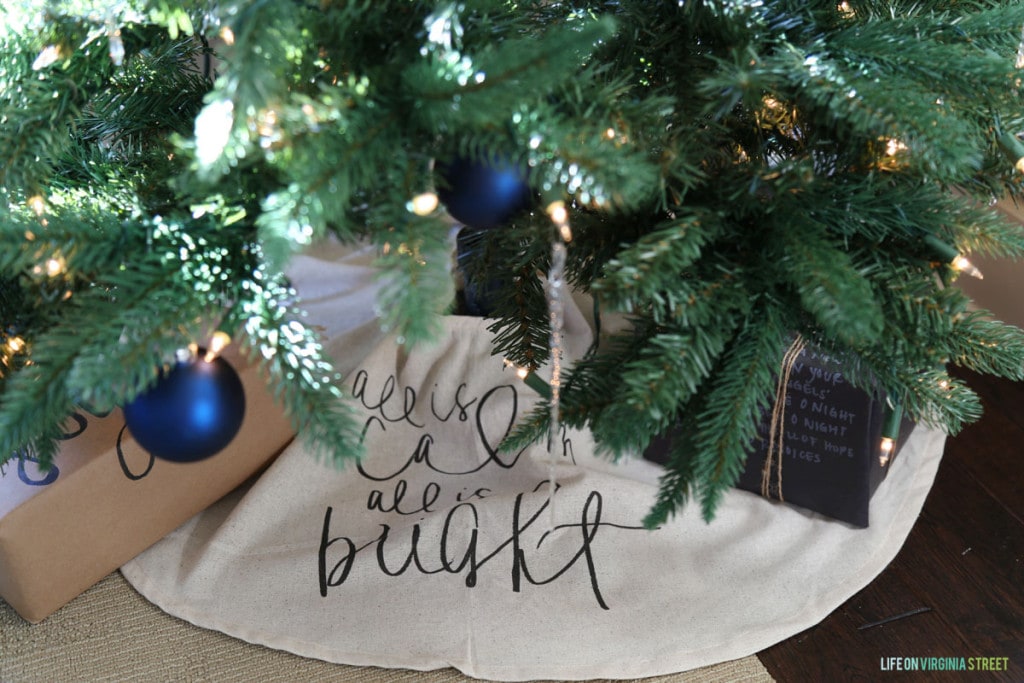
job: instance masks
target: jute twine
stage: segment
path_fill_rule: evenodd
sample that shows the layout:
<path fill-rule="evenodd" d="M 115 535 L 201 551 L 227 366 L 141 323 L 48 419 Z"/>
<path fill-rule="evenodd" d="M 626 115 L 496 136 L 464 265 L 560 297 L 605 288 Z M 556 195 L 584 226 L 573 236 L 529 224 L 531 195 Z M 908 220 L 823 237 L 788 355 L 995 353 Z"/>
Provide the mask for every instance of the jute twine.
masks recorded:
<path fill-rule="evenodd" d="M 779 501 L 784 501 L 782 475 L 784 448 L 785 411 L 787 390 L 792 369 L 797 359 L 806 347 L 806 341 L 798 334 L 783 357 L 776 388 L 775 399 L 770 426 L 768 450 L 762 471 L 761 494 L 765 497 L 771 497 L 771 487 L 772 469 L 775 471 Z"/>

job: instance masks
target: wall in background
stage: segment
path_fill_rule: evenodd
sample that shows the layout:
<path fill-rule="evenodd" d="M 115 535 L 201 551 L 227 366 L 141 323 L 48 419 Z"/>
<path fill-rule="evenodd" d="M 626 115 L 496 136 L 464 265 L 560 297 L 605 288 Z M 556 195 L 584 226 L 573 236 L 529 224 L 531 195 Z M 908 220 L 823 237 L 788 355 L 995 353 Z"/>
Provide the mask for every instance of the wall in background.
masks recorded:
<path fill-rule="evenodd" d="M 978 308 L 990 310 L 996 319 L 1024 328 L 1024 260 L 1013 261 L 1008 259 L 988 259 L 973 253 L 970 258 L 985 276 L 982 281 L 966 276 L 958 278 L 957 283 L 974 301 Z M 1011 217 L 1024 225 L 1024 208 L 1003 200 L 998 207 Z"/>

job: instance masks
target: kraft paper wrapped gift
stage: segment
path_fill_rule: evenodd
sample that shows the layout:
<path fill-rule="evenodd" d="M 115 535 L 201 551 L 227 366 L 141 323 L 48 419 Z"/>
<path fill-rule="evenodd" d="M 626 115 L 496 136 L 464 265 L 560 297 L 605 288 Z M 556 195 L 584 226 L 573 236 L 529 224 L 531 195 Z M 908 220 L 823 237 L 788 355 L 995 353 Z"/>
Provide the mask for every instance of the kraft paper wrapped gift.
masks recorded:
<path fill-rule="evenodd" d="M 133 442 L 120 409 L 102 418 L 80 410 L 66 426 L 67 437 L 51 471 L 42 473 L 34 462 L 13 458 L 4 465 L 0 482 L 0 596 L 30 623 L 40 621 L 249 478 L 284 448 L 294 436 L 289 423 L 271 397 L 256 367 L 244 365 L 234 353 L 224 354 L 239 372 L 246 394 L 246 412 L 240 432 L 224 450 L 201 462 L 177 463 L 155 459 Z"/>

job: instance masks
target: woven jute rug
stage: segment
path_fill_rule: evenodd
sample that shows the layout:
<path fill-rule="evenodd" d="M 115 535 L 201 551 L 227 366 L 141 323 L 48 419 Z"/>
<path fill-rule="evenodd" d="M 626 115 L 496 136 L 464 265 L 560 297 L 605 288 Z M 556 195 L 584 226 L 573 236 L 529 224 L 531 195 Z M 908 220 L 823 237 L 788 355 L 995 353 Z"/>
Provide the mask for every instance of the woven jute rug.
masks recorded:
<path fill-rule="evenodd" d="M 88 683 L 111 681 L 150 683 L 157 681 L 231 683 L 287 682 L 416 683 L 455 683 L 474 680 L 452 669 L 422 671 L 346 666 L 300 657 L 286 652 L 250 644 L 215 631 L 200 628 L 168 615 L 141 597 L 117 571 L 40 624 L 32 625 L 21 619 L 10 606 L 0 600 L 0 682 L 5 683 Z M 683 673 L 633 680 L 648 683 L 756 683 L 773 680 L 755 656 Z"/>

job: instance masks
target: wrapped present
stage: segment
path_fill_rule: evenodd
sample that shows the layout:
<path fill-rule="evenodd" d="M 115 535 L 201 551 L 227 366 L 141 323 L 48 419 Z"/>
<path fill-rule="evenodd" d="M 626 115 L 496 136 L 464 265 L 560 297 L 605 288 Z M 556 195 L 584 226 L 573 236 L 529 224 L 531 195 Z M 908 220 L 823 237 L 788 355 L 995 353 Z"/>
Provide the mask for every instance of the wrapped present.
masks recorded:
<path fill-rule="evenodd" d="M 784 362 L 776 400 L 761 422 L 758 435 L 736 486 L 741 489 L 825 515 L 861 528 L 868 527 L 870 499 L 885 477 L 897 450 L 909 437 L 914 425 L 887 407 L 885 402 L 850 384 L 835 359 L 815 349 L 794 344 Z M 672 440 L 671 432 L 653 440 L 643 457 L 656 462 L 663 462 Z M 883 446 L 883 432 L 892 432 L 892 442 Z"/>
<path fill-rule="evenodd" d="M 65 426 L 66 438 L 52 468 L 44 472 L 31 459 L 15 457 L 4 464 L 0 478 L 0 596 L 29 622 L 38 622 L 249 478 L 284 448 L 294 435 L 289 423 L 272 398 L 256 368 L 242 364 L 236 356 L 224 355 L 237 368 L 245 391 L 245 416 L 240 430 L 228 446 L 214 456 L 198 462 L 178 463 L 155 458 L 133 441 L 120 409 L 102 417 L 79 410 Z"/>
<path fill-rule="evenodd" d="M 887 474 L 893 458 L 913 430 L 913 422 L 903 419 L 880 399 L 849 383 L 836 360 L 817 350 L 802 345 L 791 347 L 791 356 L 783 365 L 779 394 L 771 411 L 763 419 L 755 445 L 737 484 L 739 488 L 817 512 L 861 528 L 868 527 L 870 499 Z M 891 443 L 883 444 L 884 432 L 891 435 Z"/>

